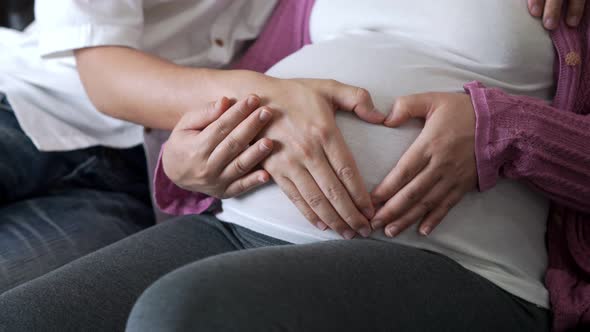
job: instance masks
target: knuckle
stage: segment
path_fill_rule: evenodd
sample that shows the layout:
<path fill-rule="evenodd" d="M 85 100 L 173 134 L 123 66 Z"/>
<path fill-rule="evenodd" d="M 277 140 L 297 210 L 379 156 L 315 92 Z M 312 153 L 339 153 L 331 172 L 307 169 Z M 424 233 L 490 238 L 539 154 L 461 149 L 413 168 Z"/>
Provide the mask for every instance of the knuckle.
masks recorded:
<path fill-rule="evenodd" d="M 355 229 L 359 229 L 363 226 L 362 222 L 362 218 L 358 215 L 353 213 L 349 213 L 344 215 L 343 214 L 342 218 L 348 225 Z"/>
<path fill-rule="evenodd" d="M 456 204 L 455 200 L 449 200 L 444 202 L 443 205 L 444 209 L 447 211 L 451 210 Z"/>
<path fill-rule="evenodd" d="M 232 135 L 228 135 L 225 140 L 226 148 L 231 152 L 235 152 L 239 151 L 243 149 L 243 147 L 237 139 Z"/>
<path fill-rule="evenodd" d="M 241 176 L 242 175 L 246 174 L 248 172 L 248 168 L 240 158 L 238 158 L 234 163 L 234 168 L 236 173 Z"/>
<path fill-rule="evenodd" d="M 244 179 L 240 180 L 236 183 L 236 190 L 238 194 L 241 193 L 245 192 L 247 190 L 247 186 Z"/>
<path fill-rule="evenodd" d="M 294 148 L 298 155 L 305 159 L 302 160 L 311 159 L 314 155 L 315 150 L 312 145 L 304 142 L 300 143 L 297 143 L 293 144 Z"/>
<path fill-rule="evenodd" d="M 440 153 L 445 151 L 448 150 L 448 147 L 453 145 L 453 143 L 454 143 L 452 139 L 448 137 L 436 137 L 430 140 L 429 147 L 431 151 L 434 151 Z"/>
<path fill-rule="evenodd" d="M 235 113 L 236 113 L 241 117 L 246 117 L 248 114 L 247 108 L 249 108 L 249 105 L 248 107 L 247 102 L 244 102 L 237 105 L 236 105 L 235 109 Z"/>
<path fill-rule="evenodd" d="M 327 188 L 326 195 L 328 199 L 328 200 L 333 202 L 340 201 L 342 200 L 345 193 L 342 188 L 338 187 L 331 186 Z"/>
<path fill-rule="evenodd" d="M 291 202 L 293 202 L 295 205 L 300 206 L 303 201 L 302 197 L 293 191 L 287 191 L 285 193 Z"/>
<path fill-rule="evenodd" d="M 227 137 L 231 131 L 230 130 L 224 123 L 220 121 L 216 121 L 215 124 L 215 131 L 222 137 Z"/>
<path fill-rule="evenodd" d="M 372 98 L 371 97 L 370 93 L 367 89 L 363 88 L 357 87 L 355 91 L 355 95 L 358 102 L 363 102 L 368 100 Z"/>
<path fill-rule="evenodd" d="M 321 221 L 314 212 L 306 208 L 305 209 L 301 209 L 301 212 L 302 214 L 306 219 L 307 220 L 313 224 L 315 224 L 320 221 Z"/>
<path fill-rule="evenodd" d="M 316 126 L 311 129 L 312 135 L 315 138 L 319 140 L 319 142 L 324 143 L 328 142 L 331 138 L 333 133 L 332 129 L 326 126 Z"/>
<path fill-rule="evenodd" d="M 195 173 L 195 178 L 201 180 L 199 181 L 208 182 L 209 179 L 213 177 L 214 174 L 210 168 L 210 167 L 205 166 L 200 168 L 199 168 L 194 171 Z"/>
<path fill-rule="evenodd" d="M 324 204 L 325 199 L 326 198 L 322 196 L 324 195 L 316 194 L 308 197 L 308 202 L 309 206 L 313 209 L 316 209 L 320 207 Z"/>
<path fill-rule="evenodd" d="M 448 154 L 442 154 L 431 157 L 431 160 L 436 167 L 434 168 L 434 172 L 445 169 L 447 170 L 449 169 L 453 169 L 458 163 L 449 157 Z"/>
<path fill-rule="evenodd" d="M 430 200 L 425 200 L 420 203 L 421 208 L 424 212 L 428 212 L 433 210 L 435 206 L 434 202 Z"/>
<path fill-rule="evenodd" d="M 403 198 L 407 201 L 413 202 L 417 200 L 418 199 L 419 193 L 415 190 L 408 190 L 403 194 Z"/>
<path fill-rule="evenodd" d="M 369 195 L 362 192 L 356 192 L 356 191 L 352 193 L 348 193 L 351 198 L 359 207 L 363 208 L 371 206 L 372 203 Z"/>
<path fill-rule="evenodd" d="M 406 169 L 401 169 L 399 172 L 400 178 L 403 183 L 408 183 L 412 180 L 413 176 L 413 174 L 410 170 Z"/>
<path fill-rule="evenodd" d="M 355 175 L 355 173 L 352 167 L 348 166 L 343 166 L 337 170 L 337 174 L 338 178 L 342 180 L 344 182 L 349 182 L 354 179 Z"/>

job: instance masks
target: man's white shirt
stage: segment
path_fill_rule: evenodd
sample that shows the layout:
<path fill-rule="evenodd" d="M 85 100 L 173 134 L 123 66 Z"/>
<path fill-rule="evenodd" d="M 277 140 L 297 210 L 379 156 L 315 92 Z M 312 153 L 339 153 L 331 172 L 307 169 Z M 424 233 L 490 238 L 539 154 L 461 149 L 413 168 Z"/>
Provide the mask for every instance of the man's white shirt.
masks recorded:
<path fill-rule="evenodd" d="M 257 37 L 276 4 L 277 0 L 203 0 L 199 1 L 147 0 L 106 1 L 76 0 L 37 0 L 35 7 L 36 21 L 23 32 L 0 28 L 0 90 L 6 94 L 23 129 L 39 149 L 47 151 L 78 149 L 98 145 L 124 148 L 140 144 L 143 138 L 141 126 L 108 117 L 96 110 L 89 100 L 79 79 L 72 50 L 88 47 L 115 45 L 139 49 L 185 66 L 213 68 L 222 68 L 228 65 L 243 48 L 244 43 Z"/>

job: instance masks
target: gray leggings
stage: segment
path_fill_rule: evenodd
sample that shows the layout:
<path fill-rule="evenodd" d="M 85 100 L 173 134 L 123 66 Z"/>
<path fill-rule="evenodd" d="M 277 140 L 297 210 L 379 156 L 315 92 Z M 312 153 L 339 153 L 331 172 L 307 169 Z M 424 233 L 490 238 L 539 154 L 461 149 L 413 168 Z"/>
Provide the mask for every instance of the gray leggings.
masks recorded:
<path fill-rule="evenodd" d="M 421 250 L 390 243 L 367 240 L 335 241 L 304 245 L 292 245 L 223 223 L 210 216 L 191 216 L 182 218 L 151 228 L 65 266 L 43 277 L 16 288 L 0 296 L 0 331 L 114 331 L 123 329 L 127 320 L 127 331 L 425 331 L 549 331 L 549 312 L 512 296 L 481 277 L 467 270 L 448 258 Z"/>

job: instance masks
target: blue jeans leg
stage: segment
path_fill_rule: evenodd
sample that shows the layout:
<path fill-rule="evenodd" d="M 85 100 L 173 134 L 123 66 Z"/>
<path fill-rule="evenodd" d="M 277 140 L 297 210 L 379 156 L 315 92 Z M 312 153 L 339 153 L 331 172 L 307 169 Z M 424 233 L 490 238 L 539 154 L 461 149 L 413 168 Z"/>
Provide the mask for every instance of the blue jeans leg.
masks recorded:
<path fill-rule="evenodd" d="M 60 266 L 132 234 L 153 223 L 153 211 L 150 204 L 144 155 L 141 147 L 121 150 L 99 147 L 67 152 L 39 152 L 20 127 L 13 113 L 5 110 L 0 111 L 0 293 L 55 269 Z"/>
<path fill-rule="evenodd" d="M 16 286 L 43 275 L 67 263 L 126 237 L 144 228 L 144 223 L 150 223 L 153 217 L 151 210 L 145 203 L 124 193 L 108 192 L 87 189 L 67 190 L 50 196 L 29 199 L 0 208 L 0 281 L 0 294 Z"/>

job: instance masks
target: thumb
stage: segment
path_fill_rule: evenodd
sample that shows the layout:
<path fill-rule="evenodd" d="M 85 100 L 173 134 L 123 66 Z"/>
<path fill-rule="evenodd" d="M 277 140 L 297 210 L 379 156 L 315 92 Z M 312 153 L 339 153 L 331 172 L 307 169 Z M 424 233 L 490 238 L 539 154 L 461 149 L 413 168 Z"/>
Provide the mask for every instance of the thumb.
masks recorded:
<path fill-rule="evenodd" d="M 418 94 L 400 97 L 397 98 L 393 106 L 391 111 L 385 120 L 384 124 L 389 127 L 396 127 L 403 124 L 412 118 L 427 118 L 431 109 L 432 101 L 432 94 L 428 93 Z"/>
<path fill-rule="evenodd" d="M 173 131 L 187 131 L 202 130 L 221 116 L 225 111 L 231 107 L 232 101 L 225 97 L 222 97 L 221 99 L 215 102 L 208 103 L 203 110 L 188 112 L 184 114 L 175 127 Z"/>
<path fill-rule="evenodd" d="M 331 90 L 330 97 L 334 106 L 338 107 L 338 109 L 355 113 L 358 117 L 367 122 L 377 124 L 381 124 L 385 119 L 385 115 L 379 112 L 374 105 L 370 93 L 365 89 L 336 82 Z"/>

